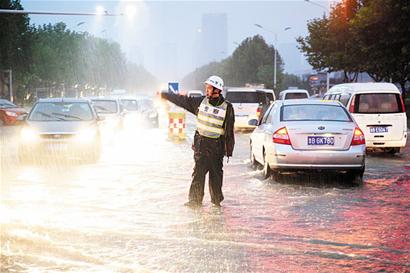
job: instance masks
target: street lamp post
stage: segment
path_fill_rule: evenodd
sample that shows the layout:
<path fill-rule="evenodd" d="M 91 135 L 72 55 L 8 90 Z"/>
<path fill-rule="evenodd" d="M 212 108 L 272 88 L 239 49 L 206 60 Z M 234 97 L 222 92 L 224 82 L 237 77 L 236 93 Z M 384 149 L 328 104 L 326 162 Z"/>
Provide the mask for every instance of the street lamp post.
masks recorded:
<path fill-rule="evenodd" d="M 274 72 L 273 86 L 274 90 L 276 90 L 277 84 L 277 43 L 277 35 L 276 33 L 265 28 L 262 25 L 258 24 L 254 24 L 255 26 L 264 30 L 274 35 L 274 54 L 273 58 Z M 282 30 L 286 31 L 290 29 L 291 29 L 291 27 L 287 27 Z"/>
<path fill-rule="evenodd" d="M 325 10 L 324 15 L 325 16 L 326 16 L 326 12 L 329 12 L 329 8 L 318 3 L 314 2 L 310 0 L 305 0 L 305 2 L 309 3 L 322 8 Z M 326 91 L 328 91 L 330 87 L 330 75 L 329 71 L 326 71 Z"/>

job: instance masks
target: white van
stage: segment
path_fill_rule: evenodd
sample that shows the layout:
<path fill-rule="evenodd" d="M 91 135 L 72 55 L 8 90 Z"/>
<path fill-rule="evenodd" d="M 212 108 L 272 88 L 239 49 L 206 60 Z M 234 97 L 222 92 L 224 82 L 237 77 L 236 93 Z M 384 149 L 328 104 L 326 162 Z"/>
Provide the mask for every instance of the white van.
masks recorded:
<path fill-rule="evenodd" d="M 200 90 L 189 90 L 186 95 L 189 97 L 203 97 L 204 95 L 202 91 Z"/>
<path fill-rule="evenodd" d="M 337 100 L 344 104 L 354 118 L 365 135 L 366 141 L 366 148 L 371 150 L 380 149 L 394 154 L 400 152 L 400 148 L 405 147 L 407 139 L 407 120 L 404 103 L 400 92 L 394 84 L 388 83 L 348 83 L 333 86 L 324 96 L 324 100 Z"/>
<path fill-rule="evenodd" d="M 253 88 L 231 88 L 226 88 L 224 91 L 224 95 L 227 101 L 231 102 L 233 106 L 235 114 L 235 128 L 244 128 L 242 129 L 251 128 L 255 128 L 255 126 L 247 124 L 250 119 L 258 119 L 258 116 L 261 110 L 260 105 L 266 102 L 266 93 L 263 91 L 259 91 Z"/>
<path fill-rule="evenodd" d="M 275 101 L 276 99 L 276 97 L 274 91 L 271 89 L 257 89 L 257 91 L 260 91 L 265 92 L 266 95 L 269 102 L 271 103 Z"/>
<path fill-rule="evenodd" d="M 301 89 L 286 89 L 288 90 L 284 90 L 279 93 L 279 100 L 298 99 L 305 99 L 309 98 L 309 94 L 307 90 Z"/>

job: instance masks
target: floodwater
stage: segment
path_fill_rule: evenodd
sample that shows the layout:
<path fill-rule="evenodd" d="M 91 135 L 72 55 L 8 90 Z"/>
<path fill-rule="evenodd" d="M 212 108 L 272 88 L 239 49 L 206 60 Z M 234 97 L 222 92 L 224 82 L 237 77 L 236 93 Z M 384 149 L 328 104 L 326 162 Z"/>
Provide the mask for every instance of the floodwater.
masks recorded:
<path fill-rule="evenodd" d="M 249 166 L 248 149 L 249 133 L 238 133 L 234 158 L 225 166 L 224 189 L 225 199 L 220 210 L 211 206 L 209 195 L 206 191 L 203 207 L 195 210 L 182 206 L 187 198 L 193 164 L 193 156 L 189 141 L 177 143 L 167 140 L 166 128 L 142 130 L 140 134 L 121 133 L 105 143 L 102 158 L 96 164 L 81 164 L 56 161 L 43 164 L 19 165 L 16 155 L 15 127 L 1 127 L 1 196 L 0 211 L 1 237 L 1 272 L 403 272 L 410 272 L 410 150 L 409 146 L 397 157 L 376 154 L 368 155 L 364 186 L 353 186 L 334 175 L 302 175 L 286 177 L 279 183 L 272 180 L 262 180 L 261 170 L 254 170 Z"/>

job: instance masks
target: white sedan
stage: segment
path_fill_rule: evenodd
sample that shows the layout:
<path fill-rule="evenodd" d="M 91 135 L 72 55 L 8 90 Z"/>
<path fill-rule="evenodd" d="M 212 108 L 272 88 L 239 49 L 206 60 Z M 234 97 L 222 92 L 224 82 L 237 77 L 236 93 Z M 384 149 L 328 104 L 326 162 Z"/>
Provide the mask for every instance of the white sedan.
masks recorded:
<path fill-rule="evenodd" d="M 300 100 L 290 100 L 276 101 L 267 111 L 250 137 L 250 157 L 252 164 L 262 163 L 264 176 L 268 178 L 273 174 L 277 180 L 279 173 L 284 171 L 315 170 L 328 170 L 347 173 L 349 179 L 361 184 L 365 166 L 365 139 L 363 133 L 343 105 L 338 102 L 330 102 L 314 100 L 302 99 Z M 258 121 L 254 120 L 249 122 L 256 124 Z"/>

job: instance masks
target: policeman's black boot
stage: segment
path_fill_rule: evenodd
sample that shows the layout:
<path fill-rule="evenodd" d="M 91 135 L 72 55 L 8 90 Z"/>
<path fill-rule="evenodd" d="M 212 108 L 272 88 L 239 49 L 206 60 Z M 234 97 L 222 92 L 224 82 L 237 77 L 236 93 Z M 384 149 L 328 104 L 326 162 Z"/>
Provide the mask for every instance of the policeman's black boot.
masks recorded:
<path fill-rule="evenodd" d="M 191 201 L 189 201 L 185 203 L 184 202 L 184 206 L 192 208 L 198 208 L 202 206 L 202 203 L 195 201 L 189 200 Z"/>

